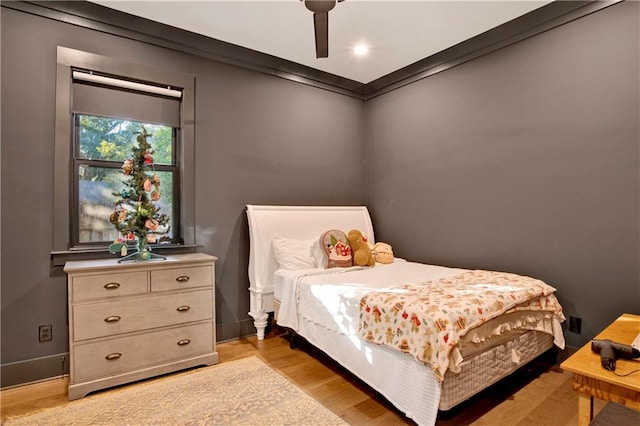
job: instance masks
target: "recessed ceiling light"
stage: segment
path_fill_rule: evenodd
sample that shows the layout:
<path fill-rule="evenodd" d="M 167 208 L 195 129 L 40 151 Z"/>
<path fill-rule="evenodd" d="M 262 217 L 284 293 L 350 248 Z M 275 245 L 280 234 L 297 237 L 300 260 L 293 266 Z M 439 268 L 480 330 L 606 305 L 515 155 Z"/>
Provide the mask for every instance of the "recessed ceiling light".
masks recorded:
<path fill-rule="evenodd" d="M 362 43 L 361 43 L 357 45 L 356 45 L 353 50 L 356 56 L 363 56 L 367 54 L 369 50 L 368 46 Z"/>

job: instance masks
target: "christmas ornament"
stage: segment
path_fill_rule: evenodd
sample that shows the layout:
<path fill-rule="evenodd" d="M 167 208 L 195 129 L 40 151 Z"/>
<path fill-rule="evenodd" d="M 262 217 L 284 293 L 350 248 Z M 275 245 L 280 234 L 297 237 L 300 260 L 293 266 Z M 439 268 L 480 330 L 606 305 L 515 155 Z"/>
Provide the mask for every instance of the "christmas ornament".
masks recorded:
<path fill-rule="evenodd" d="M 130 175 L 133 171 L 133 163 L 131 159 L 127 159 L 123 162 L 125 163 L 121 166 L 125 175 Z"/>
<path fill-rule="evenodd" d="M 149 165 L 153 163 L 153 160 L 151 154 L 149 150 L 148 149 L 144 155 L 144 164 L 145 164 Z"/>

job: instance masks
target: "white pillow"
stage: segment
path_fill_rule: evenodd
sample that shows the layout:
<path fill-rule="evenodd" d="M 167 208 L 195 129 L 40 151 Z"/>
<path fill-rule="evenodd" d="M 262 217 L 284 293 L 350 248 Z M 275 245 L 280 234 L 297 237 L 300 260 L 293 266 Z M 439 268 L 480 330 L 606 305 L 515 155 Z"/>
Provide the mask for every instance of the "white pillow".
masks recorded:
<path fill-rule="evenodd" d="M 320 253 L 319 245 L 315 239 L 303 240 L 294 239 L 279 237 L 275 237 L 272 242 L 275 257 L 280 269 L 291 270 L 308 269 L 317 268 L 319 262 L 317 257 Z"/>

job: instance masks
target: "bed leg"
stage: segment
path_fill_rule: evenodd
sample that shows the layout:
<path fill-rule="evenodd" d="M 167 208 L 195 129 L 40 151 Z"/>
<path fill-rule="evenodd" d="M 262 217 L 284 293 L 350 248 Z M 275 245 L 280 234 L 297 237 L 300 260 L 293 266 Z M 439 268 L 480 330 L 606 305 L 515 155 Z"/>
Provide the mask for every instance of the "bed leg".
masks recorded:
<path fill-rule="evenodd" d="M 296 332 L 292 330 L 289 330 L 289 335 L 290 349 L 296 349 L 298 346 L 299 338 Z"/>
<path fill-rule="evenodd" d="M 256 327 L 258 340 L 264 340 L 265 334 L 265 330 L 267 326 L 268 322 L 268 314 L 263 312 L 259 315 L 254 316 L 254 326 Z"/>

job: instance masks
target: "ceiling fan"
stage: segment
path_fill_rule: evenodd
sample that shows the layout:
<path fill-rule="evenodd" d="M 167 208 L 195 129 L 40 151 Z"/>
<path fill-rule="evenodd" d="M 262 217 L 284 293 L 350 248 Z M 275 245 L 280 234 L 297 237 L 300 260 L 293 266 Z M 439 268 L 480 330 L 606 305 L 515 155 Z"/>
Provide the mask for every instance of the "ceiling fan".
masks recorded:
<path fill-rule="evenodd" d="M 314 20 L 315 41 L 316 53 L 316 58 L 328 58 L 328 12 L 334 8 L 337 2 L 341 2 L 345 0 L 303 0 L 306 8 L 313 12 Z"/>

